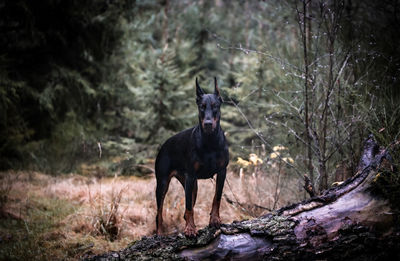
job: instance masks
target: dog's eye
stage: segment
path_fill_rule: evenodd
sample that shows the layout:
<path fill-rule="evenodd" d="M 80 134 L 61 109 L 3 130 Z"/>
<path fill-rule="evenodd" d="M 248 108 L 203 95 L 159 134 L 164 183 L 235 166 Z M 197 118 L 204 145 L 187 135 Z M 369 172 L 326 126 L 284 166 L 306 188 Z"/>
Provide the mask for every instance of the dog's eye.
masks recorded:
<path fill-rule="evenodd" d="M 203 105 L 202 103 L 201 108 L 203 111 L 206 107 L 206 105 L 204 104 Z"/>

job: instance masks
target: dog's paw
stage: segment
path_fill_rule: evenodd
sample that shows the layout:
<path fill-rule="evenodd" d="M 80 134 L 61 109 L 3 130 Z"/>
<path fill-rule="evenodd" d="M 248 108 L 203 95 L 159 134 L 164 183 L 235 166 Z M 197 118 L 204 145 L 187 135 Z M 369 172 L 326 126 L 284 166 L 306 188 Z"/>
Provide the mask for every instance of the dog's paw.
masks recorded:
<path fill-rule="evenodd" d="M 193 226 L 187 225 L 184 232 L 185 236 L 191 238 L 196 237 L 198 233 L 195 227 L 196 226 Z"/>
<path fill-rule="evenodd" d="M 210 217 L 209 226 L 212 227 L 216 228 L 220 228 L 221 224 L 221 221 L 219 217 L 217 216 L 215 216 L 211 215 Z"/>

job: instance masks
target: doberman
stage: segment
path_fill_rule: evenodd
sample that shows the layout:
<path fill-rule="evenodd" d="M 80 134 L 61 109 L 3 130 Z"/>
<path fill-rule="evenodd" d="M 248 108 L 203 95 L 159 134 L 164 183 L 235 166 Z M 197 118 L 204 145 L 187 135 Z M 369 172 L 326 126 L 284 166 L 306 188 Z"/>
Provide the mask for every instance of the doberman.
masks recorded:
<path fill-rule="evenodd" d="M 220 95 L 216 77 L 215 82 L 214 94 L 205 94 L 200 87 L 196 77 L 196 102 L 198 107 L 199 117 L 199 124 L 193 128 L 187 129 L 169 138 L 161 147 L 156 159 L 155 166 L 155 171 L 157 182 L 156 192 L 157 208 L 156 224 L 157 230 L 157 234 L 160 235 L 163 221 L 162 215 L 164 198 L 168 190 L 169 184 L 172 177 L 176 177 L 185 189 L 185 208 L 184 219 L 186 220 L 185 235 L 189 237 L 197 236 L 197 232 L 194 221 L 194 206 L 196 202 L 197 192 L 198 187 L 197 180 L 211 178 L 217 173 L 216 188 L 211 210 L 209 224 L 211 226 L 219 228 L 221 223 L 219 212 L 220 205 L 223 188 L 226 175 L 226 170 L 229 160 L 229 155 L 228 146 L 223 131 L 220 126 L 220 107 L 223 101 Z"/>

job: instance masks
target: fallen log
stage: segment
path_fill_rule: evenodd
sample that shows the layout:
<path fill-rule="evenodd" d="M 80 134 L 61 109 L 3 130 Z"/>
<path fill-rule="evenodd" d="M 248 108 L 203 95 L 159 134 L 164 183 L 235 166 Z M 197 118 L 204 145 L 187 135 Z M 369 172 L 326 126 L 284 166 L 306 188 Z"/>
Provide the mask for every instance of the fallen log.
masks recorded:
<path fill-rule="evenodd" d="M 387 169 L 381 167 L 383 161 L 391 160 L 387 151 L 379 148 L 371 135 L 365 143 L 357 174 L 340 185 L 302 202 L 285 207 L 277 211 L 252 220 L 247 220 L 224 225 L 218 230 L 207 227 L 199 231 L 198 238 L 187 238 L 181 234 L 176 235 L 145 237 L 122 250 L 92 257 L 86 257 L 86 260 L 239 260 L 247 259 L 252 260 L 358 260 L 400 260 L 400 233 L 398 204 L 400 196 L 400 182 L 399 173 L 391 167 Z"/>

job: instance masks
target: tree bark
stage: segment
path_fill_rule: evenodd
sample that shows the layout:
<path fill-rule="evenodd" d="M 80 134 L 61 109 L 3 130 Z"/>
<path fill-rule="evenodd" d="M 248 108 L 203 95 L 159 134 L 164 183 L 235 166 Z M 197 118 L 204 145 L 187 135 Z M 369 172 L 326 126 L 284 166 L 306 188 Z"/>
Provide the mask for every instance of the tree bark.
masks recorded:
<path fill-rule="evenodd" d="M 395 180 L 400 183 L 398 177 L 399 173 L 391 168 L 383 169 L 381 162 L 391 159 L 386 150 L 380 149 L 371 135 L 365 143 L 357 174 L 340 185 L 326 191 L 322 194 L 305 201 L 285 207 L 277 211 L 252 220 L 241 221 L 223 225 L 221 229 L 205 228 L 199 231 L 198 238 L 187 238 L 181 234 L 176 235 L 145 237 L 123 250 L 85 259 L 90 260 L 242 260 L 338 260 L 400 260 L 400 234 L 397 203 L 400 191 L 388 191 L 381 193 L 383 188 L 391 187 L 399 190 L 400 185 L 394 186 L 384 178 L 393 175 L 389 180 Z M 398 196 L 393 198 L 386 196 L 393 193 Z"/>

